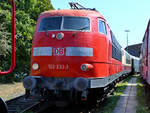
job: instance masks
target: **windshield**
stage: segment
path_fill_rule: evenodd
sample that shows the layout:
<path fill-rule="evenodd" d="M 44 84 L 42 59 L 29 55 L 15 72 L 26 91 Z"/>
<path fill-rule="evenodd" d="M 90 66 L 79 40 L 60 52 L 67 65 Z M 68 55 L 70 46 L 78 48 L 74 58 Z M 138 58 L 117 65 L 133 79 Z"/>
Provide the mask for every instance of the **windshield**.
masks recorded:
<path fill-rule="evenodd" d="M 51 30 L 49 31 L 55 30 L 53 31 L 60 30 L 90 30 L 90 22 L 88 18 L 82 17 L 49 17 L 47 18 L 43 18 L 41 21 L 40 26 L 38 30 L 40 32 L 44 31 L 48 31 Z"/>
<path fill-rule="evenodd" d="M 60 17 L 51 17 L 49 18 L 43 18 L 40 24 L 39 31 L 39 32 L 43 31 L 52 30 L 60 30 L 61 26 L 62 18 Z"/>

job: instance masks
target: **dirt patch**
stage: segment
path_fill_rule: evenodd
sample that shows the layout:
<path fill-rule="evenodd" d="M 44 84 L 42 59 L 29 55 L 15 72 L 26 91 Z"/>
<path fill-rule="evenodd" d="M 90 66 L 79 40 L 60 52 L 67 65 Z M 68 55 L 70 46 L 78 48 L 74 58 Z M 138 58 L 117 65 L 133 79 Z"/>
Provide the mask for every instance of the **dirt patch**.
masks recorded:
<path fill-rule="evenodd" d="M 0 98 L 1 96 L 4 100 L 8 100 L 17 96 L 24 94 L 25 91 L 23 87 L 22 83 L 13 83 L 11 84 L 0 84 Z"/>

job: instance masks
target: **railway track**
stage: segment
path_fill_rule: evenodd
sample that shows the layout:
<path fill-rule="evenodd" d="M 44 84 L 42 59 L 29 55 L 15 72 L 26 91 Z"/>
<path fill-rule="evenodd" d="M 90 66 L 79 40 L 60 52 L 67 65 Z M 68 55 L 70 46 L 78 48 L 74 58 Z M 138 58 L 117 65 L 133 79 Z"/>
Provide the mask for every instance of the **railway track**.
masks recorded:
<path fill-rule="evenodd" d="M 62 102 L 56 101 L 58 102 L 54 101 L 47 101 L 39 102 L 39 101 L 35 99 L 30 97 L 29 99 L 25 99 L 25 95 L 24 95 L 17 97 L 6 102 L 8 106 L 8 113 L 31 113 L 29 112 L 34 113 L 87 113 L 92 111 L 93 109 L 94 108 L 90 109 L 92 108 L 89 109 L 89 106 L 85 106 L 84 104 L 84 108 L 82 105 L 76 105 L 68 103 L 69 104 L 64 104 L 64 105 L 63 107 Z M 102 100 L 104 100 L 103 98 Z"/>
<path fill-rule="evenodd" d="M 8 108 L 8 113 L 25 113 L 25 112 L 30 110 L 31 109 L 35 106 L 41 103 L 37 101 L 39 100 L 37 100 L 31 97 L 27 99 L 25 99 L 25 95 L 20 95 L 22 96 L 19 96 L 10 100 L 6 101 Z"/>
<path fill-rule="evenodd" d="M 40 101 L 36 99 L 32 98 L 34 97 L 28 97 L 26 100 L 25 95 L 20 95 L 22 96 L 19 96 L 10 100 L 6 101 L 6 103 L 8 107 L 8 113 L 31 113 L 29 112 L 34 113 L 44 113 L 42 112 L 49 108 L 53 107 L 55 103 L 51 101 Z"/>

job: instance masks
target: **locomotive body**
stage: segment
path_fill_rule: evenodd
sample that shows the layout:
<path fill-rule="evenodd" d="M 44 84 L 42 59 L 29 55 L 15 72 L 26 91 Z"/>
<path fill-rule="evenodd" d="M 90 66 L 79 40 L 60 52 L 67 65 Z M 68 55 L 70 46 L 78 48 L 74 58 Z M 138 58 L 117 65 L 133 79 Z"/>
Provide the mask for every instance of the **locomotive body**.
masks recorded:
<path fill-rule="evenodd" d="M 91 94 L 103 93 L 104 88 L 115 83 L 122 75 L 128 74 L 131 70 L 131 59 L 129 54 L 120 46 L 112 32 L 103 16 L 98 12 L 94 10 L 55 10 L 53 11 L 46 11 L 40 15 L 37 23 L 36 30 L 34 36 L 31 57 L 31 76 L 26 77 L 23 82 L 23 84 L 27 92 L 33 95 L 39 95 L 43 97 L 48 93 L 48 96 L 53 95 L 59 96 L 66 91 L 71 98 L 75 98 L 78 92 L 78 98 L 85 99 Z"/>
<path fill-rule="evenodd" d="M 150 84 L 150 19 L 149 21 L 144 35 L 143 42 L 141 47 L 140 62 L 140 73 L 144 80 L 146 80 L 147 83 Z"/>
<path fill-rule="evenodd" d="M 81 76 L 86 78 L 91 77 L 105 77 L 109 75 L 107 70 L 108 66 L 107 61 L 108 63 L 108 51 L 107 47 L 108 43 L 108 40 L 104 34 L 101 34 L 95 31 L 98 31 L 97 22 L 98 22 L 98 18 L 96 19 L 94 18 L 99 17 L 99 19 L 103 18 L 100 14 L 96 13 L 93 13 L 93 11 L 89 11 L 69 10 L 57 10 L 59 11 L 54 11 L 43 13 L 40 17 L 38 21 L 39 25 L 37 25 L 37 28 L 35 33 L 35 37 L 33 43 L 32 59 L 31 64 L 32 65 L 36 62 L 40 61 L 40 69 L 37 71 L 31 70 L 31 75 L 40 76 L 41 74 L 46 77 L 65 77 L 63 76 L 72 77 L 79 77 Z M 91 69 L 88 70 L 90 71 L 82 71 L 81 69 L 81 65 L 83 64 L 87 64 L 91 65 Z M 54 29 L 50 27 L 52 26 L 47 23 L 53 24 L 53 18 L 56 22 L 55 24 L 59 24 L 59 25 L 55 27 L 61 27 L 62 25 L 62 28 Z M 97 69 L 98 64 L 99 65 L 103 65 L 101 69 Z M 49 28 L 43 29 L 46 25 L 46 21 Z M 45 52 L 44 54 L 40 54 L 37 52 L 41 51 Z M 63 39 L 58 39 L 59 35 L 61 35 Z M 48 49 L 49 53 L 47 51 Z"/>

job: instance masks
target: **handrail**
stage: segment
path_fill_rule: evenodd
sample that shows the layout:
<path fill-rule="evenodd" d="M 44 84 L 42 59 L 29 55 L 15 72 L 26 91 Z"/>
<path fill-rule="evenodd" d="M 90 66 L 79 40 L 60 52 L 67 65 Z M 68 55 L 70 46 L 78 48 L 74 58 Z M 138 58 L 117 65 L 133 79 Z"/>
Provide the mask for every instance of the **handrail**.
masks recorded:
<path fill-rule="evenodd" d="M 13 72 L 13 71 L 15 67 L 15 4 L 14 0 L 11 0 L 11 65 L 9 70 L 8 71 L 0 72 L 0 75 L 5 75 L 10 73 Z"/>

